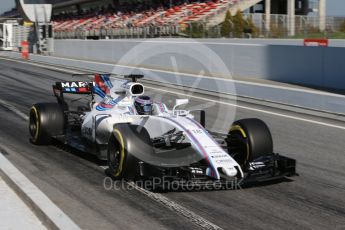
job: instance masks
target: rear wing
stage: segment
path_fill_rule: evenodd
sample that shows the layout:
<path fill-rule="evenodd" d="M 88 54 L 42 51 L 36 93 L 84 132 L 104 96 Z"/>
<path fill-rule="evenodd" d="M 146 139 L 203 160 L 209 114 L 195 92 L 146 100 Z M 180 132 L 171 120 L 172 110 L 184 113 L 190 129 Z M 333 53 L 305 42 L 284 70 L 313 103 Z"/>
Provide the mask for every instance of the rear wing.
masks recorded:
<path fill-rule="evenodd" d="M 65 82 L 56 82 L 54 86 L 53 84 L 53 89 L 54 95 L 57 99 L 59 104 L 60 104 L 64 107 L 64 111 L 68 111 L 68 106 L 64 99 L 64 95 L 65 93 L 70 94 L 81 94 L 92 95 L 93 98 L 93 87 L 95 84 L 95 82 L 91 82 L 73 81 L 67 81 Z"/>
<path fill-rule="evenodd" d="M 54 84 L 53 86 L 53 90 L 55 95 L 58 94 L 60 95 L 61 93 L 80 94 L 92 94 L 92 88 L 95 84 L 95 82 L 91 82 L 73 81 L 67 81 L 65 82 L 56 82 L 55 86 Z"/>
<path fill-rule="evenodd" d="M 88 82 L 82 81 L 71 81 L 57 82 L 53 85 L 53 89 L 54 95 L 57 99 L 60 104 L 66 105 L 63 94 L 81 94 L 92 95 L 92 99 L 94 96 L 94 94 L 98 94 L 100 90 L 104 96 L 107 92 L 106 85 L 112 85 L 108 78 L 111 76 L 118 77 L 122 77 L 126 79 L 131 79 L 133 83 L 138 81 L 136 80 L 145 77 L 142 75 L 137 74 L 125 75 L 120 75 L 100 73 L 94 74 L 75 74 L 71 77 L 80 76 L 95 76 L 95 81 Z"/>

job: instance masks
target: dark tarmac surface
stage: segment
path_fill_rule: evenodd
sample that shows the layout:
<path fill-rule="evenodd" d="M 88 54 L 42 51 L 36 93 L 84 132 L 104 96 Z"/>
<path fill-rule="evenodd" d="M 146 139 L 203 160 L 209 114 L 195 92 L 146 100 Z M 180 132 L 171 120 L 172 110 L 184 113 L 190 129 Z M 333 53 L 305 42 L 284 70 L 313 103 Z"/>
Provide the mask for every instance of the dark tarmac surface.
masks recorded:
<path fill-rule="evenodd" d="M 207 124 L 214 130 L 227 129 L 231 123 L 230 114 L 234 111 L 236 119 L 256 117 L 265 121 L 272 131 L 276 152 L 297 159 L 299 176 L 291 181 L 239 190 L 196 192 L 170 192 L 163 195 L 224 229 L 345 229 L 345 124 L 335 120 L 274 108 L 243 102 L 237 103 L 243 107 L 233 111 L 234 107 L 191 98 L 191 107 L 199 107 L 206 103 Z M 30 144 L 27 122 L 3 106 L 0 106 L 0 148 L 7 158 L 83 229 L 198 229 L 188 218 L 181 216 L 137 191 L 130 189 L 112 190 L 108 191 L 103 187 L 104 174 L 103 169 L 93 162 L 53 146 L 38 147 Z M 71 75 L 34 66 L 0 59 L 0 99 L 11 104 L 27 115 L 31 105 L 36 102 L 55 101 L 52 92 L 51 85 L 56 81 L 71 79 Z M 166 92 L 161 96 L 170 105 L 177 96 L 173 93 Z M 302 118 L 298 120 L 275 115 L 275 113 Z M 310 120 L 335 125 L 335 127 L 308 122 Z M 148 94 L 162 94 L 162 91 L 149 90 Z M 254 108 L 260 111 L 247 110 L 246 107 Z M 210 100 L 215 99 L 210 96 L 202 96 Z M 262 113 L 261 110 L 272 112 L 272 114 Z"/>

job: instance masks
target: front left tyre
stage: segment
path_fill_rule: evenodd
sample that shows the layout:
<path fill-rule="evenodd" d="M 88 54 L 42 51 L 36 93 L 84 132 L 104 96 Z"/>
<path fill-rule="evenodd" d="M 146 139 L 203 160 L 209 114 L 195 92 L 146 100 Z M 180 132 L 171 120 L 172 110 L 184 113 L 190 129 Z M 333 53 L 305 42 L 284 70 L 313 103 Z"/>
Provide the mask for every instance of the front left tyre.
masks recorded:
<path fill-rule="evenodd" d="M 273 153 L 273 142 L 271 133 L 267 125 L 261 120 L 254 118 L 249 119 L 244 119 L 234 122 L 229 132 L 227 140 L 226 139 L 229 154 L 239 163 L 245 172 L 248 167 L 248 163 L 262 156 Z"/>
<path fill-rule="evenodd" d="M 29 130 L 31 138 L 30 139 L 31 142 L 36 145 L 47 145 L 51 144 L 53 136 L 63 135 L 65 126 L 65 118 L 64 114 L 63 109 L 58 103 L 37 103 L 32 106 L 30 110 L 29 117 Z"/>
<path fill-rule="evenodd" d="M 153 149 L 151 140 L 148 131 L 143 127 L 137 125 L 133 125 L 125 123 L 123 124 L 115 124 L 111 135 L 109 139 L 107 155 L 108 168 L 105 173 L 110 176 L 115 180 L 124 179 L 135 179 L 139 174 L 139 161 L 140 155 L 145 154 L 153 154 Z"/>

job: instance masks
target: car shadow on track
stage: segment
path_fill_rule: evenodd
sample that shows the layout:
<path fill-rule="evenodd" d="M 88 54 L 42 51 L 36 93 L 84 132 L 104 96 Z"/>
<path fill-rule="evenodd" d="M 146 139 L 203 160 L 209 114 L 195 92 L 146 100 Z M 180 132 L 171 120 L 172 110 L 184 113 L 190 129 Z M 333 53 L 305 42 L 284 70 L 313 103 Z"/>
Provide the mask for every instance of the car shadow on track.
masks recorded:
<path fill-rule="evenodd" d="M 83 159 L 92 163 L 98 166 L 103 166 L 107 165 L 107 164 L 106 160 L 102 160 L 98 158 L 95 155 L 85 152 L 79 150 L 70 146 L 64 144 L 56 140 L 55 139 L 51 145 L 65 152 L 73 155 L 79 158 Z"/>

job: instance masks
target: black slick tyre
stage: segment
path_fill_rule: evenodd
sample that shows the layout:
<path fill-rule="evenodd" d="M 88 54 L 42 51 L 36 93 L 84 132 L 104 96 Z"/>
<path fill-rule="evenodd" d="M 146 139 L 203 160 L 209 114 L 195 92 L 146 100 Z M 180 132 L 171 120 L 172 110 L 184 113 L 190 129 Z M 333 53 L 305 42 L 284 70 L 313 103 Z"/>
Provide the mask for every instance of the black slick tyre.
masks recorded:
<path fill-rule="evenodd" d="M 52 139 L 54 136 L 63 135 L 65 126 L 65 118 L 63 110 L 61 106 L 57 103 L 39 103 L 33 105 L 30 110 L 29 117 L 29 132 L 31 137 L 30 140 L 33 144 L 38 145 L 47 145 L 51 144 Z"/>
<path fill-rule="evenodd" d="M 246 119 L 239 120 L 233 123 L 232 127 L 230 128 L 229 135 L 227 139 L 228 152 L 232 155 L 235 160 L 240 164 L 242 168 L 246 168 L 248 163 L 261 156 L 273 153 L 273 143 L 272 136 L 268 127 L 262 120 L 254 118 Z"/>

